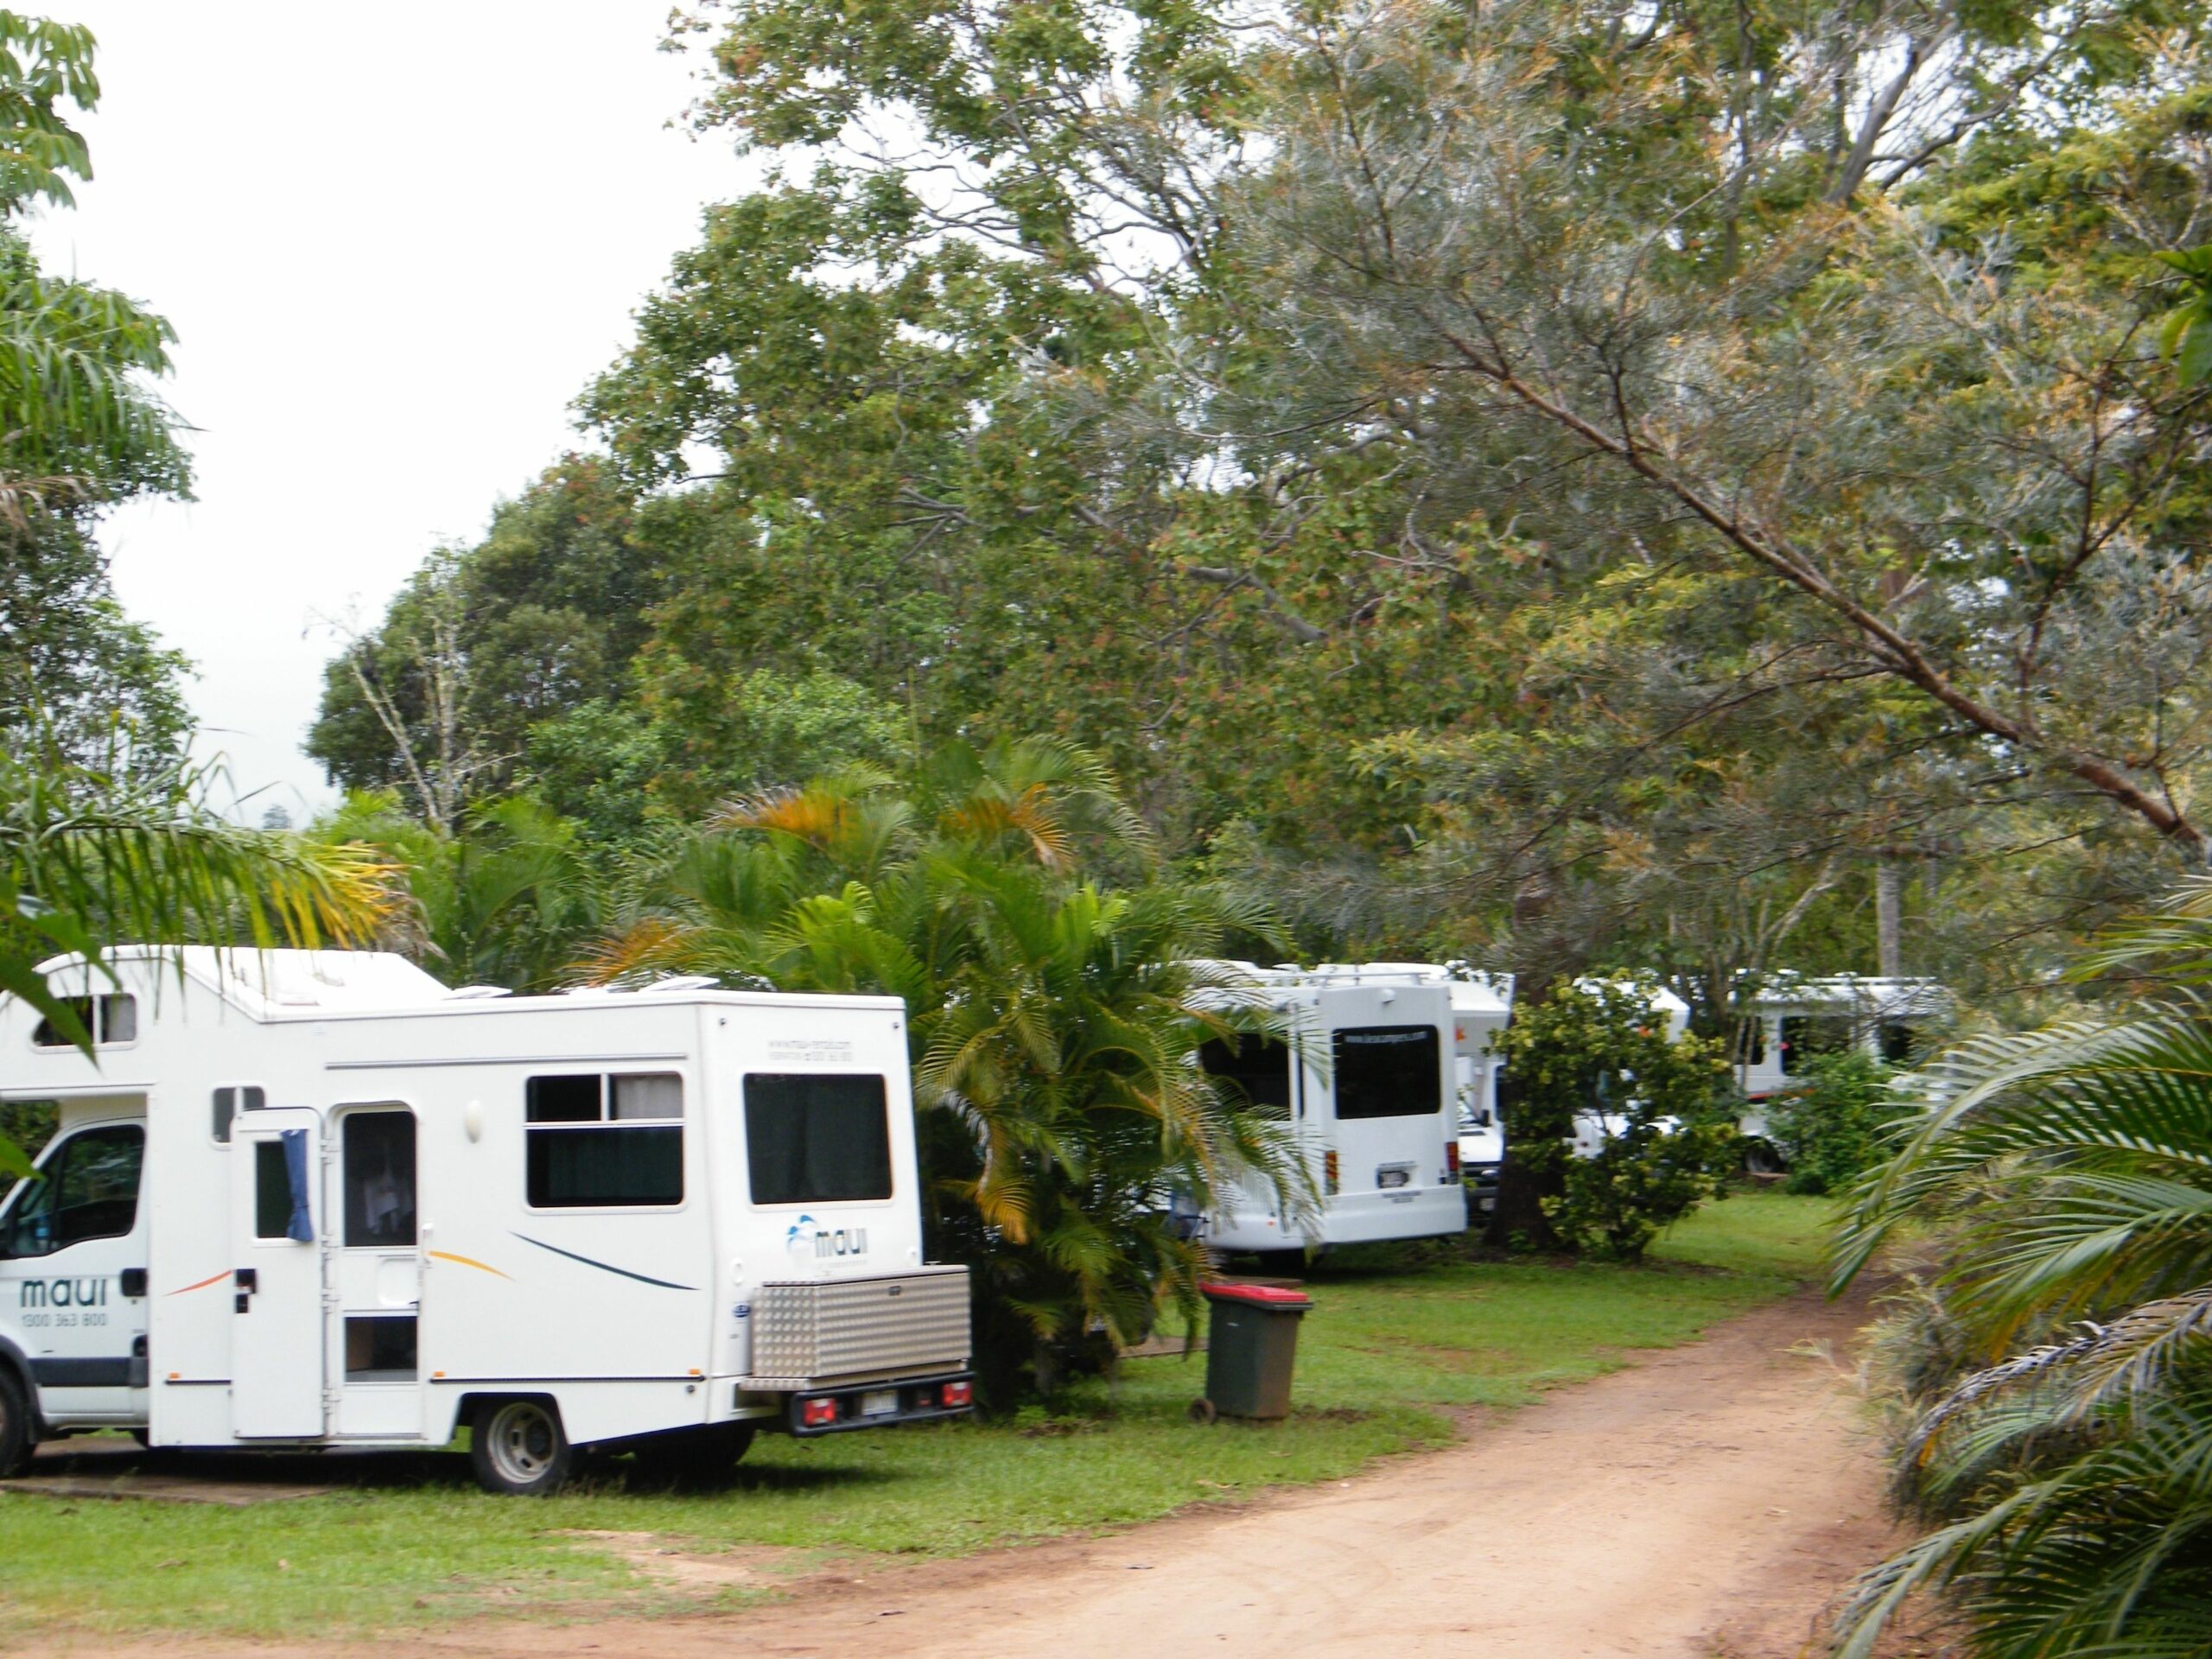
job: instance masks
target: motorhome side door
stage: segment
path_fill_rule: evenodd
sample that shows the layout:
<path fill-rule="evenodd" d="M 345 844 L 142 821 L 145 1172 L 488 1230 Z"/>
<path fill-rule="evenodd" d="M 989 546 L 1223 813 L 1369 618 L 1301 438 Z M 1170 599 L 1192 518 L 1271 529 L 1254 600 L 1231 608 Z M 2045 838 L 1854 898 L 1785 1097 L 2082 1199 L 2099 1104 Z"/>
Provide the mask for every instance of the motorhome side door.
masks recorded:
<path fill-rule="evenodd" d="M 315 1439 L 325 1433 L 325 1331 L 320 1122 L 308 1108 L 276 1108 L 241 1114 L 234 1122 L 232 1139 L 231 1235 L 232 1249 L 231 1395 L 233 1433 L 245 1439 Z"/>

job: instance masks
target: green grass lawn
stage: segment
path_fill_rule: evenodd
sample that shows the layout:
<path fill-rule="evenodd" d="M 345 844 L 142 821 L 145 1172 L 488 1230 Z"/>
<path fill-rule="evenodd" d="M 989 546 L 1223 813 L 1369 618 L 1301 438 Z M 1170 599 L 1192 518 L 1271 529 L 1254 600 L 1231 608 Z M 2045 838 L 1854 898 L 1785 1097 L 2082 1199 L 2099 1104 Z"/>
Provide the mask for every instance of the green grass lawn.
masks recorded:
<path fill-rule="evenodd" d="M 1204 1357 L 1130 1361 L 1119 1378 L 1073 1389 L 1050 1415 L 1034 1409 L 1013 1422 L 943 1425 L 803 1443 L 764 1436 L 728 1487 L 708 1493 L 632 1491 L 617 1478 L 544 1501 L 497 1500 L 473 1490 L 462 1459 L 378 1460 L 326 1496 L 245 1509 L 0 1495 L 0 1637 L 14 1643 L 55 1624 L 99 1631 L 171 1630 L 251 1635 L 404 1626 L 492 1611 L 556 1617 L 666 1610 L 677 1598 L 574 1531 L 655 1534 L 668 1548 L 709 1553 L 738 1546 L 788 1546 L 791 1572 L 842 1553 L 951 1554 L 1075 1530 L 1149 1520 L 1194 1503 L 1227 1502 L 1273 1485 L 1342 1478 L 1377 1457 L 1448 1440 L 1454 1407 L 1510 1407 L 1619 1365 L 1630 1350 L 1679 1344 L 1726 1316 L 1785 1293 L 1815 1274 L 1825 1201 L 1753 1192 L 1708 1207 L 1677 1229 L 1640 1268 L 1543 1262 L 1465 1262 L 1440 1250 L 1376 1248 L 1327 1266 L 1309 1284 L 1317 1306 L 1301 1330 L 1294 1418 L 1280 1427 L 1192 1426 L 1184 1410 L 1203 1387 Z"/>

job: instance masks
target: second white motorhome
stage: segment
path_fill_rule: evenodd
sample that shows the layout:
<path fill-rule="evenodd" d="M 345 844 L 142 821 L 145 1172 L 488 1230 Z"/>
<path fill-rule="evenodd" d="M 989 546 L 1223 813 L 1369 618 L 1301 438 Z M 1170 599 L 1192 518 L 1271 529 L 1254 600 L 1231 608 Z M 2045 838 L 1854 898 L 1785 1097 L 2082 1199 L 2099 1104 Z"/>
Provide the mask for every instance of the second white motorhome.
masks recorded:
<path fill-rule="evenodd" d="M 42 968 L 96 1038 L 96 1065 L 13 998 L 0 1001 L 0 1099 L 58 1102 L 60 1124 L 38 1168 L 0 1205 L 0 1471 L 13 1472 L 41 1436 L 122 1427 L 165 1447 L 441 1447 L 467 1425 L 478 1477 L 492 1491 L 535 1493 L 560 1485 L 582 1446 L 655 1451 L 693 1466 L 734 1459 L 757 1429 L 806 1436 L 965 1414 L 971 1398 L 967 1270 L 924 1262 L 904 1007 L 894 998 L 727 993 L 699 980 L 536 998 L 448 989 L 397 956 L 367 953 L 120 949 L 111 982 L 68 958 Z"/>
<path fill-rule="evenodd" d="M 1743 1123 L 1744 1133 L 1762 1147 L 1768 1129 L 1764 1103 L 1769 1097 L 1804 1085 L 1807 1060 L 1818 1054 L 1855 1050 L 1895 1065 L 1907 1062 L 1927 1036 L 1955 1016 L 1955 1001 L 1947 988 L 1935 980 L 1843 976 L 1815 977 L 1783 973 L 1765 985 L 1754 995 L 1739 1042 L 1737 1078 L 1748 1103 Z"/>
<path fill-rule="evenodd" d="M 1258 1187 L 1235 1191 L 1204 1219 L 1205 1236 L 1217 1249 L 1268 1253 L 1313 1252 L 1345 1244 L 1458 1234 L 1467 1226 L 1467 1197 L 1459 1172 L 1458 1103 L 1451 995 L 1441 983 L 1416 983 L 1398 974 L 1342 968 L 1313 970 L 1234 964 L 1254 995 L 1291 1020 L 1298 1035 L 1294 1045 L 1252 1037 L 1207 1043 L 1198 1058 L 1209 1071 L 1233 1081 L 1254 1103 L 1282 1115 L 1296 1131 L 1321 1203 L 1317 1215 L 1285 1213 L 1271 1192 Z"/>

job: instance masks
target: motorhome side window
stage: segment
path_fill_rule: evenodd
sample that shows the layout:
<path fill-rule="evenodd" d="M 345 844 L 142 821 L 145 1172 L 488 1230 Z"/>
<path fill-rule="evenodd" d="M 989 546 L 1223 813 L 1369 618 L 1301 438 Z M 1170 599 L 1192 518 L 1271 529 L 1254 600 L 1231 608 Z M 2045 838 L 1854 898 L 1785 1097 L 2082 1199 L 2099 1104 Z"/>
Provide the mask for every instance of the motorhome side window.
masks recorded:
<path fill-rule="evenodd" d="M 527 1200 L 531 1208 L 673 1206 L 683 1203 L 683 1084 L 674 1074 L 591 1074 L 538 1076 L 527 1080 L 525 1121 Z"/>
<path fill-rule="evenodd" d="M 265 1091 L 257 1085 L 219 1087 L 212 1094 L 212 1136 L 218 1143 L 228 1143 L 231 1139 L 232 1124 L 238 1110 L 262 1110 L 266 1105 Z"/>
<path fill-rule="evenodd" d="M 1431 1025 L 1338 1029 L 1332 1037 L 1336 1116 L 1340 1120 L 1432 1114 L 1442 1109 L 1441 1043 L 1439 1030 Z"/>
<path fill-rule="evenodd" d="M 1780 1021 L 1780 1058 L 1784 1072 L 1794 1071 L 1805 1061 L 1817 1055 L 1847 1051 L 1853 1046 L 1853 1022 L 1847 1017 L 1827 1015 L 1785 1015 Z"/>
<path fill-rule="evenodd" d="M 893 1192 L 887 1089 L 880 1074 L 747 1074 L 742 1081 L 751 1198 L 755 1205 L 818 1204 L 887 1199 Z"/>
<path fill-rule="evenodd" d="M 134 1043 L 138 1033 L 135 996 L 128 993 L 62 999 L 65 1004 L 98 1046 Z M 73 1046 L 72 1039 L 55 1027 L 51 1020 L 41 1017 L 35 1028 L 32 1039 L 35 1047 L 60 1048 Z"/>
<path fill-rule="evenodd" d="M 1239 1033 L 1208 1040 L 1199 1049 L 1199 1065 L 1209 1075 L 1236 1084 L 1253 1106 L 1275 1116 L 1288 1117 L 1291 1109 L 1290 1048 L 1285 1042 L 1257 1033 Z"/>
<path fill-rule="evenodd" d="M 143 1144 L 143 1130 L 137 1125 L 111 1125 L 82 1131 L 61 1142 L 40 1169 L 41 1179 L 28 1185 L 8 1222 L 5 1241 L 6 1253 L 14 1257 L 43 1256 L 91 1239 L 128 1236 L 135 1228 Z"/>

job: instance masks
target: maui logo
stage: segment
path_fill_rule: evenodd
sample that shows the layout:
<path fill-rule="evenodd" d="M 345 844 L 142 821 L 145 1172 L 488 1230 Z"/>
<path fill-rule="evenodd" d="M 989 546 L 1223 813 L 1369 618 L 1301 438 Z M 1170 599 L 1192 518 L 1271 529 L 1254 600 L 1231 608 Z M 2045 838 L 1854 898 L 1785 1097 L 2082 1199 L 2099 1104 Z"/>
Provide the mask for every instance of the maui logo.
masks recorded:
<path fill-rule="evenodd" d="M 24 1280 L 19 1285 L 19 1308 L 105 1306 L 107 1303 L 108 1282 L 105 1279 L 86 1278 L 78 1279 L 59 1278 L 52 1281 Z"/>
<path fill-rule="evenodd" d="M 809 1215 L 803 1215 L 786 1231 L 786 1250 L 793 1254 L 806 1254 L 810 1249 L 817 1259 L 856 1256 L 868 1253 L 868 1240 L 866 1228 L 824 1229 Z"/>

